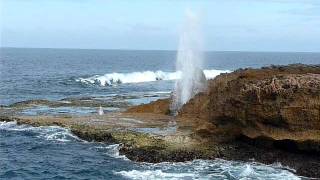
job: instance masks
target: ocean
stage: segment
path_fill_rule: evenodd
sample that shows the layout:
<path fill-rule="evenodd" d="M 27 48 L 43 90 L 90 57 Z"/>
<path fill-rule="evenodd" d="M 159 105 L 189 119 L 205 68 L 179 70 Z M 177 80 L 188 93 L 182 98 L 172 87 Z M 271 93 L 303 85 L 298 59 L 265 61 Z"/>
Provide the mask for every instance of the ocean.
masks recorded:
<path fill-rule="evenodd" d="M 130 105 L 145 103 L 161 98 L 169 97 L 174 86 L 174 82 L 180 75 L 175 69 L 176 51 L 126 50 L 96 50 L 74 49 L 35 49 L 13 48 L 0 48 L 0 105 L 6 106 L 23 101 L 39 99 L 46 100 L 60 100 L 68 98 L 91 98 L 102 99 L 114 102 L 125 102 Z M 260 179 L 299 179 L 303 178 L 294 175 L 294 170 L 282 166 L 278 163 L 267 165 L 254 162 L 245 162 L 227 161 L 222 159 L 210 160 L 197 160 L 181 163 L 164 163 L 154 164 L 133 162 L 120 155 L 117 144 L 104 144 L 84 141 L 76 137 L 67 129 L 56 126 L 48 127 L 33 127 L 25 125 L 18 125 L 13 122 L 6 123 L 2 122 L 0 126 L 0 179 L 139 179 Z M 255 68 L 272 65 L 301 63 L 308 64 L 320 64 L 320 53 L 252 52 L 205 52 L 205 74 L 208 80 L 221 73 L 249 67 Z M 97 111 L 89 107 L 75 108 L 69 107 L 51 108 L 39 106 L 21 113 L 25 115 L 54 114 L 73 114 L 78 115 L 94 113 Z M 118 107 L 110 107 L 109 111 L 112 111 Z"/>

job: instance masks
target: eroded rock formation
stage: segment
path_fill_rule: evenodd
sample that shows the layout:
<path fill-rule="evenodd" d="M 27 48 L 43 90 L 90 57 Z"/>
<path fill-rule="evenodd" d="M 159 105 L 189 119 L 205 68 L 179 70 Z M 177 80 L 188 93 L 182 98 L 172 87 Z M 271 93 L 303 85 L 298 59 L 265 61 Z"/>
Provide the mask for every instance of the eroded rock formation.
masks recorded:
<path fill-rule="evenodd" d="M 170 116 L 170 99 L 163 99 L 147 104 L 131 107 L 125 112 L 110 113 L 100 116 L 93 115 L 81 117 L 65 116 L 61 117 L 41 116 L 12 116 L 13 112 L 18 111 L 22 108 L 35 104 L 48 104 L 52 106 L 59 106 L 59 104 L 45 101 L 33 101 L 16 104 L 11 107 L 0 108 L 0 121 L 15 121 L 19 124 L 29 124 L 33 126 L 42 126 L 57 125 L 66 127 L 79 137 L 86 140 L 121 144 L 120 153 L 126 155 L 130 160 L 151 162 L 174 161 L 185 161 L 198 158 L 207 159 L 222 158 L 231 160 L 256 161 L 268 164 L 280 162 L 284 165 L 295 169 L 297 174 L 310 177 L 320 178 L 320 66 L 291 65 L 289 66 L 277 66 L 258 69 L 246 69 L 238 70 L 232 73 L 223 74 L 208 82 L 207 91 L 199 93 L 181 108 L 177 116 Z M 82 104 L 75 101 L 75 105 Z"/>
<path fill-rule="evenodd" d="M 127 112 L 132 113 L 150 113 L 159 114 L 163 114 L 167 115 L 170 114 L 170 103 L 171 103 L 170 99 L 159 99 L 159 100 L 152 102 L 148 104 L 144 104 L 136 106 L 130 107 L 127 111 Z"/>
<path fill-rule="evenodd" d="M 270 142 L 289 144 L 292 150 L 315 151 L 320 152 L 320 66 L 294 65 L 288 66 L 276 66 L 259 69 L 241 69 L 231 73 L 223 74 L 208 82 L 208 88 L 206 92 L 199 93 L 181 108 L 178 115 L 178 119 L 199 120 L 202 122 L 195 125 L 194 130 L 200 135 L 208 136 L 210 134 L 216 135 L 219 139 L 226 140 L 231 140 L 240 137 L 245 137 L 251 139 L 257 139 Z M 129 109 L 130 112 L 136 112 L 163 113 L 168 114 L 170 101 L 168 100 L 159 100 L 150 104 L 139 106 Z"/>
<path fill-rule="evenodd" d="M 206 92 L 199 93 L 181 108 L 177 117 L 178 126 L 182 125 L 191 124 L 195 136 L 202 141 L 214 142 L 219 146 L 227 144 L 231 146 L 223 146 L 224 150 L 221 151 L 215 156 L 230 159 L 247 160 L 253 158 L 258 161 L 268 163 L 281 162 L 296 169 L 298 174 L 314 177 L 320 177 L 319 168 L 320 158 L 320 65 L 291 65 L 287 66 L 277 66 L 267 67 L 260 69 L 241 69 L 234 72 L 220 75 L 212 80 L 208 81 L 208 88 Z M 140 113 L 145 111 L 142 108 L 146 107 L 147 112 L 160 112 L 159 108 L 165 108 L 160 111 L 168 113 L 170 107 L 164 104 L 171 102 L 168 100 L 160 100 L 148 105 L 137 107 Z"/>
<path fill-rule="evenodd" d="M 258 138 L 268 140 L 292 142 L 298 150 L 316 151 L 320 151 L 320 66 L 309 66 L 295 65 L 293 66 L 287 66 L 273 67 L 261 69 L 249 69 L 241 70 L 228 74 L 224 74 L 219 76 L 213 80 L 209 81 L 209 87 L 207 92 L 199 94 L 188 103 L 182 107 L 179 113 L 179 117 L 194 117 L 203 119 L 214 124 L 218 134 L 222 129 L 228 132 L 229 137 L 237 137 L 241 135 L 254 139 Z"/>

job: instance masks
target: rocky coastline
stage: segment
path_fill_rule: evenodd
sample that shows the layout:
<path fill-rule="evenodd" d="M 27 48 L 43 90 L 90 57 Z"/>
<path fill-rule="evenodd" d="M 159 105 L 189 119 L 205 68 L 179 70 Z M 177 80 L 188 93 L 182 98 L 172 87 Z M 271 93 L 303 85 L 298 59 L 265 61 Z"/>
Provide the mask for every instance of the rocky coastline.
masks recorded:
<path fill-rule="evenodd" d="M 19 124 L 28 124 L 34 126 L 48 126 L 55 125 L 70 128 L 73 134 L 84 140 L 120 144 L 119 152 L 131 160 L 156 163 L 166 161 L 187 161 L 195 159 L 209 159 L 220 158 L 229 160 L 250 161 L 255 161 L 267 164 L 280 163 L 284 166 L 288 167 L 298 175 L 315 178 L 320 178 L 320 65 L 299 65 L 277 66 L 266 67 L 259 69 L 240 69 L 230 73 L 221 74 L 214 79 L 208 81 L 208 87 L 206 91 L 198 94 L 182 107 L 176 116 L 171 115 L 170 108 L 171 99 L 161 99 L 148 104 L 129 107 L 125 104 L 118 105 L 125 110 L 106 114 L 101 116 L 96 115 L 84 116 L 51 116 L 47 115 L 29 116 L 24 116 L 14 113 L 28 106 L 41 103 L 53 106 L 58 106 L 64 102 L 32 101 L 0 107 L 0 121 L 15 121 Z M 82 106 L 77 101 L 73 101 L 69 106 Z M 99 102 L 94 102 L 94 107 L 100 106 Z"/>

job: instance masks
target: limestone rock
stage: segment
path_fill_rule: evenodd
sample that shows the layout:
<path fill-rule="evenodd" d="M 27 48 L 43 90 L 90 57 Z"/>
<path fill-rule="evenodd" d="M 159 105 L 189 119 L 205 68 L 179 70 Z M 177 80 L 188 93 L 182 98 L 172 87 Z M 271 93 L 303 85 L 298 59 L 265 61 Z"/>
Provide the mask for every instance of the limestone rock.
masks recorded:
<path fill-rule="evenodd" d="M 252 138 L 260 138 L 269 139 L 275 141 L 287 141 L 294 142 L 296 148 L 301 150 L 316 151 L 320 151 L 320 66 L 291 65 L 293 66 L 283 66 L 258 69 L 251 69 L 239 70 L 229 74 L 223 74 L 214 79 L 209 81 L 208 91 L 197 95 L 186 104 L 182 108 L 179 113 L 179 117 L 193 117 L 203 119 L 214 124 L 217 129 L 223 128 L 235 137 L 242 135 Z"/>

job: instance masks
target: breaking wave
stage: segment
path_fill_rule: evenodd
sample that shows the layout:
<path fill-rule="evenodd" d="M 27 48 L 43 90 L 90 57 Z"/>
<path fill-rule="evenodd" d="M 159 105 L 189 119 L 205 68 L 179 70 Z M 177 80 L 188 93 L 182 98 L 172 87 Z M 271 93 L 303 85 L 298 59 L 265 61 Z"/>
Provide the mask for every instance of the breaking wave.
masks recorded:
<path fill-rule="evenodd" d="M 43 138 L 49 141 L 66 142 L 73 141 L 71 140 L 83 141 L 71 133 L 69 129 L 64 128 L 57 126 L 45 126 L 35 127 L 28 125 L 17 125 L 17 123 L 13 121 L 14 122 L 0 122 L 0 130 L 13 131 L 17 131 L 30 132 L 35 133 L 36 137 L 41 138 Z"/>
<path fill-rule="evenodd" d="M 230 161 L 220 159 L 212 160 L 197 160 L 186 162 L 171 163 L 167 162 L 153 164 L 151 163 L 131 163 L 126 157 L 119 154 L 119 145 L 117 144 L 109 145 L 92 143 L 92 148 L 116 159 L 107 159 L 107 164 L 110 163 L 111 172 L 119 178 L 119 176 L 128 179 L 222 179 L 270 179 L 274 180 L 297 179 L 306 179 L 302 177 L 294 175 L 295 170 L 284 167 L 278 163 L 271 165 L 267 165 L 253 162 L 249 163 L 244 162 Z M 73 142 L 79 140 L 76 136 L 72 135 L 68 129 L 56 126 L 42 127 L 34 127 L 27 125 L 19 125 L 15 122 L 0 122 L 0 134 L 6 131 L 27 132 L 26 135 L 30 135 L 53 142 L 64 142 L 69 141 Z M 80 157 L 86 161 L 80 161 L 85 164 L 80 165 L 80 170 L 85 172 L 90 175 L 97 173 L 96 167 L 99 167 L 103 161 L 104 157 L 96 162 L 98 164 L 93 164 L 97 159 L 90 160 L 94 152 L 90 151 L 89 156 L 86 152 L 87 150 L 83 148 L 88 146 L 64 146 L 68 148 L 81 148 L 74 150 L 75 155 L 70 159 L 76 159 Z M 98 171 L 105 172 L 105 165 Z M 53 152 L 55 157 L 57 152 L 55 149 Z M 31 146 L 34 147 L 39 145 L 37 143 Z M 120 165 L 118 159 L 123 160 Z M 74 143 L 65 143 L 69 145 Z M 113 177 L 107 176 L 111 179 Z M 89 162 L 86 165 L 85 162 Z M 88 170 L 88 168 L 93 170 Z"/>
<path fill-rule="evenodd" d="M 103 75 L 97 75 L 86 78 L 79 78 L 75 81 L 80 82 L 86 84 L 94 84 L 103 86 L 107 86 L 119 84 L 124 83 L 141 83 L 146 82 L 159 81 L 164 80 L 162 81 L 180 79 L 181 75 L 180 71 L 175 72 L 153 71 L 145 71 L 141 72 L 121 73 L 111 73 Z M 222 73 L 226 73 L 231 71 L 227 70 L 216 70 L 212 69 L 214 70 L 204 70 L 204 73 L 207 79 L 211 79 Z"/>
<path fill-rule="evenodd" d="M 124 155 L 120 155 L 120 154 L 119 150 L 120 146 L 119 144 L 113 144 L 109 145 L 105 146 L 106 145 L 97 146 L 95 147 L 96 149 L 104 151 L 106 155 L 110 156 L 111 157 L 119 159 L 126 160 L 128 161 L 129 159 Z"/>
<path fill-rule="evenodd" d="M 219 159 L 214 160 L 196 160 L 188 162 L 172 163 L 145 164 L 144 169 L 137 169 L 126 171 L 113 172 L 118 175 L 120 175 L 126 178 L 133 179 L 144 179 L 147 177 L 150 179 L 206 179 L 260 179 L 285 180 L 287 179 L 298 180 L 303 178 L 295 175 L 291 172 L 292 170 L 281 166 L 267 165 L 253 162 L 249 163 L 230 161 Z"/>

